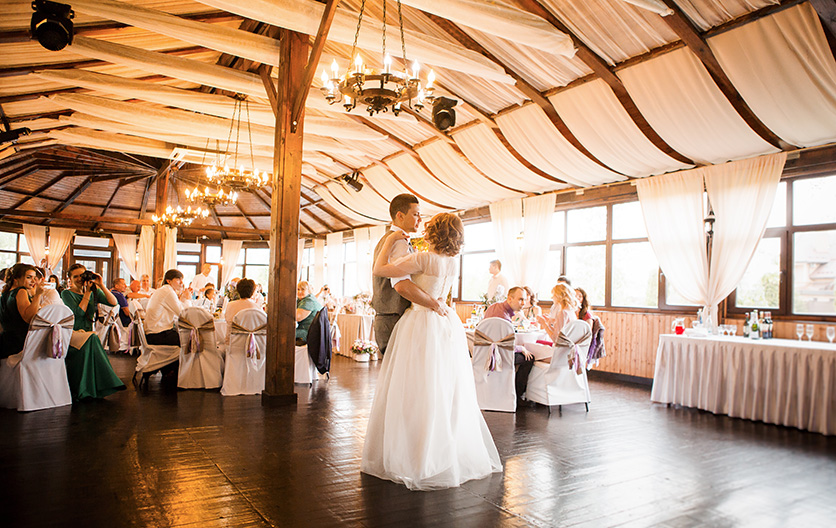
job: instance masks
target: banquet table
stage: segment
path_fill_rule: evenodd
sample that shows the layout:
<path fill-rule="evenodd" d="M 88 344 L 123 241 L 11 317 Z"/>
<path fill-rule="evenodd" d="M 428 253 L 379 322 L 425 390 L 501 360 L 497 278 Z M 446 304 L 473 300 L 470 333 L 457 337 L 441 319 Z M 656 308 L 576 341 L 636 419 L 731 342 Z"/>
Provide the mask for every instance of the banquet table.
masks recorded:
<path fill-rule="evenodd" d="M 351 357 L 352 356 L 351 347 L 357 339 L 368 341 L 374 341 L 373 325 L 374 315 L 352 314 L 339 313 L 336 317 L 336 323 L 340 331 L 340 343 L 339 348 L 335 350 L 338 354 Z"/>
<path fill-rule="evenodd" d="M 539 330 L 532 331 L 524 332 L 521 331 L 515 332 L 515 346 L 523 347 L 528 343 L 536 343 L 537 340 L 543 339 L 547 339 L 550 341 L 545 331 Z M 475 333 L 475 329 L 465 329 L 467 340 L 468 348 L 471 354 L 473 353 L 473 346 Z"/>
<path fill-rule="evenodd" d="M 755 340 L 731 336 L 692 337 L 666 334 L 659 337 L 651 401 L 693 407 L 719 414 L 793 427 L 827 435 L 836 435 L 836 344 L 781 339 Z"/>

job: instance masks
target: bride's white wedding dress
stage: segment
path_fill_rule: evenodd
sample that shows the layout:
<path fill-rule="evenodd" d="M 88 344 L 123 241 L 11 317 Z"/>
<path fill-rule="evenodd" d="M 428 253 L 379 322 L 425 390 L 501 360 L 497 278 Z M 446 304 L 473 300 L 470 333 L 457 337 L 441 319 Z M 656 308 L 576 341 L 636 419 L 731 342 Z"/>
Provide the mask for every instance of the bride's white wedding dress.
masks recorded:
<path fill-rule="evenodd" d="M 468 480 L 481 478 L 502 470 L 499 455 L 477 403 L 474 379 L 463 326 L 454 311 L 443 317 L 428 309 L 414 305 L 405 312 L 394 328 L 380 372 L 365 439 L 361 469 L 364 473 L 401 483 L 414 490 L 426 490 L 455 487 Z M 406 255 L 396 264 L 408 267 L 413 281 L 433 298 L 446 298 L 456 276 L 456 259 L 428 252 Z"/>

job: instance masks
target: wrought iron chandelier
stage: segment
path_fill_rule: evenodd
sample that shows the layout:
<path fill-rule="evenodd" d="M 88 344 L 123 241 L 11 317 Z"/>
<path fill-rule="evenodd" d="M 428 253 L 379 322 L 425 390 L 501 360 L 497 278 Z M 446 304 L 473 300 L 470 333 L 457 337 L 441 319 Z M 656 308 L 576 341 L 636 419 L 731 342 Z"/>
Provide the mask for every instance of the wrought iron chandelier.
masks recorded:
<path fill-rule="evenodd" d="M 205 191 L 195 196 L 207 196 L 209 201 L 203 200 L 206 205 L 214 205 L 209 202 L 230 200 L 234 203 L 240 191 L 255 191 L 269 183 L 270 179 L 268 173 L 255 169 L 250 123 L 248 102 L 245 95 L 238 93 L 235 97 L 235 103 L 225 153 L 221 155 L 215 164 L 206 168 L 206 175 L 210 182 L 219 188 L 218 193 L 211 193 L 206 186 Z M 250 169 L 245 168 L 238 158 L 238 150 L 243 110 L 246 109 L 247 117 L 246 123 L 250 158 Z M 233 130 L 235 134 L 235 144 L 234 151 L 230 149 Z"/>
<path fill-rule="evenodd" d="M 187 189 L 185 193 L 187 199 L 193 203 L 201 203 L 209 207 L 233 205 L 237 202 L 238 196 L 238 192 L 227 189 L 220 188 L 216 191 L 210 190 L 209 186 L 205 186 L 203 190 L 196 187 L 190 191 Z"/>
<path fill-rule="evenodd" d="M 197 218 L 203 219 L 207 218 L 209 214 L 209 210 L 199 207 L 194 209 L 190 206 L 185 210 L 178 206 L 174 209 L 169 205 L 161 216 L 152 215 L 152 219 L 155 224 L 162 225 L 169 228 L 175 228 L 188 226 Z"/>
<path fill-rule="evenodd" d="M 390 110 L 397 116 L 401 110 L 403 102 L 420 111 L 426 102 L 431 102 L 435 99 L 433 83 L 436 75 L 430 69 L 426 86 L 422 86 L 420 76 L 420 66 L 416 60 L 409 71 L 405 45 L 401 1 L 397 0 L 399 25 L 404 71 L 393 71 L 391 58 L 386 51 L 386 0 L 383 1 L 383 15 L 382 52 L 384 63 L 382 70 L 367 69 L 360 55 L 356 51 L 358 37 L 365 7 L 365 0 L 362 1 L 351 55 L 354 59 L 353 69 L 349 68 L 343 75 L 339 75 L 339 66 L 335 58 L 331 65 L 331 77 L 324 69 L 321 76 L 322 84 L 322 91 L 327 101 L 331 104 L 341 101 L 347 112 L 351 111 L 358 103 L 366 105 L 366 109 L 370 115 Z"/>

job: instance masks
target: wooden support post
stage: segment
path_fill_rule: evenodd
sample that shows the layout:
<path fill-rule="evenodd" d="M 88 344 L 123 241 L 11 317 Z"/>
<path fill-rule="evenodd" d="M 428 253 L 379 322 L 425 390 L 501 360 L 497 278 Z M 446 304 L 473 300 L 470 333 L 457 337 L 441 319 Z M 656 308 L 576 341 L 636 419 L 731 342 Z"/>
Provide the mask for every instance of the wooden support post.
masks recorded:
<path fill-rule="evenodd" d="M 164 263 L 165 233 L 165 226 L 158 224 L 154 226 L 155 232 L 153 263 L 152 287 L 156 287 L 157 281 L 162 278 L 166 270 L 163 269 Z M 170 168 L 170 164 L 167 164 L 158 175 L 156 179 L 156 189 L 155 212 L 156 216 L 161 216 L 165 211 L 168 199 L 168 191 Z"/>
<path fill-rule="evenodd" d="M 295 349 L 295 324 L 297 264 L 303 135 L 304 105 L 298 120 L 298 126 L 293 127 L 292 107 L 297 92 L 301 89 L 307 60 L 308 35 L 282 29 L 281 37 L 277 98 L 275 144 L 271 203 L 270 260 L 265 388 L 263 402 L 296 403 L 296 395 L 293 390 Z"/>

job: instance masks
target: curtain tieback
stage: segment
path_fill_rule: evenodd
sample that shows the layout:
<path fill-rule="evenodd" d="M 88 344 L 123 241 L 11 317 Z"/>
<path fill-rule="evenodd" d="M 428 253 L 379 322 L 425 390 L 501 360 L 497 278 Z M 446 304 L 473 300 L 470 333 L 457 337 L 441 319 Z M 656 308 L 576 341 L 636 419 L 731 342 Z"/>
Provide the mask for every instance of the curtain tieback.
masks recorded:
<path fill-rule="evenodd" d="M 178 326 L 180 330 L 189 330 L 189 346 L 186 352 L 189 353 L 195 353 L 203 351 L 203 340 L 201 336 L 203 332 L 210 331 L 214 332 L 214 321 L 210 320 L 203 324 L 195 327 L 189 320 L 179 319 Z"/>
<path fill-rule="evenodd" d="M 249 329 L 233 322 L 231 326 L 230 334 L 247 335 L 246 357 L 255 360 L 261 360 L 261 354 L 255 338 L 256 335 L 266 335 L 266 329 L 267 325 L 265 324 L 255 329 Z"/>
<path fill-rule="evenodd" d="M 474 332 L 474 346 L 490 346 L 489 358 L 485 366 L 485 376 L 491 372 L 502 372 L 502 359 L 499 349 L 505 349 L 510 351 L 514 351 L 515 339 L 515 334 L 511 333 L 496 341 L 491 340 L 487 335 L 477 329 Z"/>
<path fill-rule="evenodd" d="M 43 318 L 36 314 L 30 324 L 30 329 L 49 328 L 51 329 L 49 357 L 56 359 L 62 358 L 64 354 L 63 350 L 62 329 L 66 328 L 72 330 L 74 323 L 74 316 L 70 315 L 63 319 L 54 323 Z"/>

